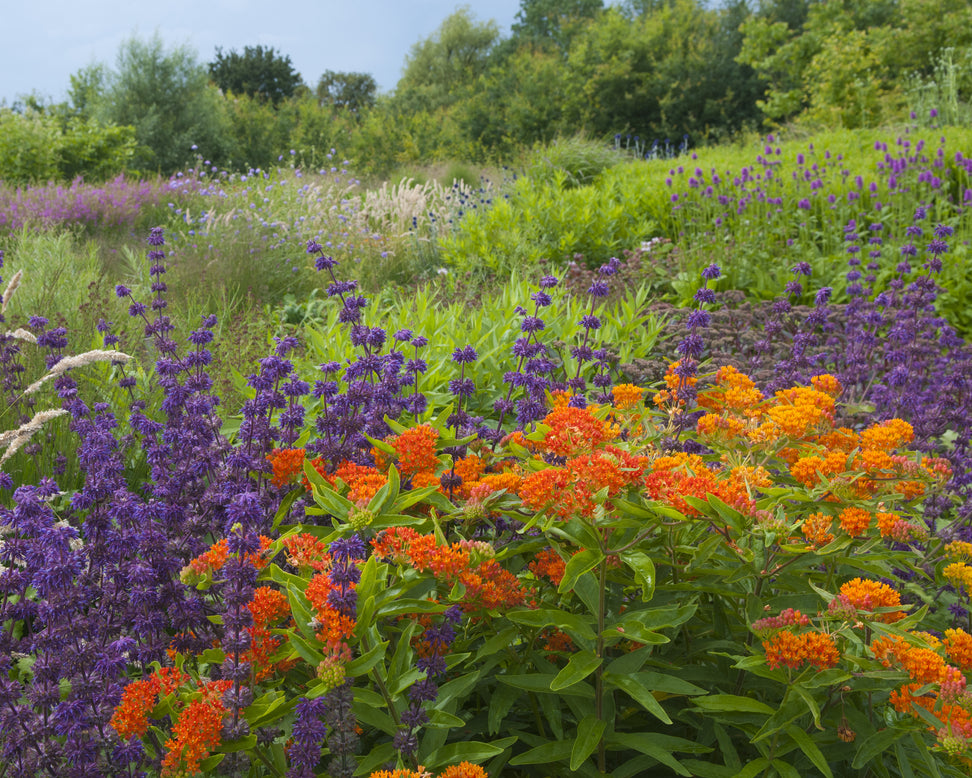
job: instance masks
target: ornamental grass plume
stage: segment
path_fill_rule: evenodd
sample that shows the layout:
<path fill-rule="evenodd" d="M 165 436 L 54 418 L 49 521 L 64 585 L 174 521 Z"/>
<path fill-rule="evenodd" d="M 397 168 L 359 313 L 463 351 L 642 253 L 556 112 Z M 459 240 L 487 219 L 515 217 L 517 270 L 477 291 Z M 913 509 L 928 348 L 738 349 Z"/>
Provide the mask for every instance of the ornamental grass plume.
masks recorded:
<path fill-rule="evenodd" d="M 0 465 L 14 455 L 34 434 L 40 430 L 47 421 L 68 414 L 65 409 L 51 409 L 36 413 L 32 419 L 16 429 L 0 433 L 0 447 L 5 449 L 3 455 L 0 459 Z"/>

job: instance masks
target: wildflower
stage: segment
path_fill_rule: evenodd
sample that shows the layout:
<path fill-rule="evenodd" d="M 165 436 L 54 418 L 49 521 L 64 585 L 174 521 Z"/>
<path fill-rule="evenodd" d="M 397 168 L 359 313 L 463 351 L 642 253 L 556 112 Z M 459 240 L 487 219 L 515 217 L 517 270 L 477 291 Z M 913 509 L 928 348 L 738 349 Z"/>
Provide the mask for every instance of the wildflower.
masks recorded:
<path fill-rule="evenodd" d="M 209 682 L 203 689 L 204 696 L 191 702 L 182 710 L 172 728 L 173 737 L 166 741 L 165 746 L 169 751 L 162 760 L 162 777 L 184 774 L 192 775 L 199 771 L 200 767 L 199 763 L 209 755 L 220 743 L 223 724 L 223 717 L 226 709 L 221 700 L 221 694 L 231 686 L 232 682 L 227 680 Z"/>
<path fill-rule="evenodd" d="M 528 568 L 537 576 L 547 577 L 555 586 L 559 585 L 565 572 L 566 563 L 561 558 L 553 549 L 547 548 L 540 551 L 536 554 L 535 559 L 528 564 Z"/>
<path fill-rule="evenodd" d="M 868 511 L 855 507 L 847 507 L 840 513 L 838 518 L 841 527 L 846 533 L 852 537 L 856 537 L 866 532 L 871 522 L 872 516 Z"/>
<path fill-rule="evenodd" d="M 901 607 L 900 594 L 888 585 L 858 577 L 842 585 L 840 591 L 854 607 L 864 611 L 872 611 L 877 608 L 886 608 Z M 877 614 L 876 620 L 887 623 L 891 623 L 905 617 L 901 610 Z"/>
<path fill-rule="evenodd" d="M 289 483 L 293 483 L 298 475 L 302 474 L 305 453 L 305 449 L 276 449 L 265 458 L 270 462 L 273 470 L 273 477 L 271 481 L 273 486 L 279 488 Z"/>
<path fill-rule="evenodd" d="M 769 641 L 762 641 L 768 665 L 772 670 L 784 666 L 795 670 L 808 663 L 819 670 L 827 669 L 836 666 L 840 656 L 831 636 L 817 632 L 797 634 L 785 630 L 776 634 Z"/>
<path fill-rule="evenodd" d="M 453 765 L 448 767 L 440 774 L 439 778 L 488 778 L 486 771 L 480 766 L 464 761 L 457 765 Z"/>
<path fill-rule="evenodd" d="M 615 407 L 621 410 L 626 410 L 638 406 L 641 402 L 645 391 L 640 387 L 630 384 L 621 384 L 615 386 L 612 390 L 612 394 Z"/>

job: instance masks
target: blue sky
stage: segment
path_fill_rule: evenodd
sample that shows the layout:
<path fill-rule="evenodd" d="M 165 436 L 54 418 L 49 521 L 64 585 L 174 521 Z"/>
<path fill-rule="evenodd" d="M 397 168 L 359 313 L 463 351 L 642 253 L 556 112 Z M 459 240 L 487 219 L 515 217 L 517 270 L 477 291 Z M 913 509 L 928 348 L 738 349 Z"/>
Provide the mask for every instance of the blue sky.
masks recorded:
<path fill-rule="evenodd" d="M 195 0 L 11 0 L 0 0 L 0 102 L 9 105 L 19 96 L 33 92 L 56 101 L 65 100 L 71 74 L 96 60 L 114 67 L 120 43 L 134 34 L 146 39 L 157 31 L 167 46 L 190 44 L 204 63 L 212 59 L 217 45 L 225 51 L 261 44 L 288 56 L 306 83 L 313 86 L 325 70 L 371 72 L 383 92 L 395 88 L 406 55 L 414 43 L 431 35 L 446 17 L 465 3 L 455 0 Z M 495 20 L 506 36 L 520 6 L 519 0 L 480 0 L 467 3 L 478 21 Z"/>

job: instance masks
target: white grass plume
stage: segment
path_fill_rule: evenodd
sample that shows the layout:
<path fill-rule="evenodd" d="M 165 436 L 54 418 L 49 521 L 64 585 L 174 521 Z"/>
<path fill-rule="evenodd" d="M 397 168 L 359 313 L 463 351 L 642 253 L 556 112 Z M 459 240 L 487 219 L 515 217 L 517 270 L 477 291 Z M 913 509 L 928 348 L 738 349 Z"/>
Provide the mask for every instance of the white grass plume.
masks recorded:
<path fill-rule="evenodd" d="M 97 362 L 112 361 L 126 363 L 133 357 L 122 352 L 114 350 L 92 350 L 78 355 L 63 358 L 51 368 L 49 372 L 33 383 L 25 390 L 24 394 L 28 395 L 36 391 L 46 382 L 61 375 L 71 368 L 80 367 Z"/>
<path fill-rule="evenodd" d="M 20 285 L 23 274 L 23 270 L 19 269 L 10 280 L 0 300 L 0 314 L 4 313 L 11 298 L 16 290 Z"/>
<path fill-rule="evenodd" d="M 6 449 L 0 460 L 0 465 L 15 454 L 47 421 L 67 413 L 65 409 L 50 409 L 36 413 L 33 418 L 16 429 L 0 433 L 0 446 Z"/>

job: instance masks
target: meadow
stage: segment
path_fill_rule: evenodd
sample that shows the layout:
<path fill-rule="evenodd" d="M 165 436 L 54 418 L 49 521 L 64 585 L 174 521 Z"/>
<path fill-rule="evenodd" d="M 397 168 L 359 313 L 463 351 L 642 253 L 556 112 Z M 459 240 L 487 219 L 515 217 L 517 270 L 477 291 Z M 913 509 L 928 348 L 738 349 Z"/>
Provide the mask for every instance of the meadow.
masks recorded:
<path fill-rule="evenodd" d="M 968 776 L 972 759 L 972 352 L 971 348 L 972 130 L 927 126 L 757 139 L 648 158 L 576 137 L 537 149 L 518 166 L 479 179 L 363 184 L 335 149 L 313 170 L 284 153 L 275 169 L 226 172 L 203 157 L 170 178 L 0 188 L 0 737 L 0 776 L 369 776 L 375 778 L 537 776 Z"/>

